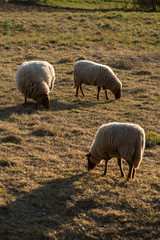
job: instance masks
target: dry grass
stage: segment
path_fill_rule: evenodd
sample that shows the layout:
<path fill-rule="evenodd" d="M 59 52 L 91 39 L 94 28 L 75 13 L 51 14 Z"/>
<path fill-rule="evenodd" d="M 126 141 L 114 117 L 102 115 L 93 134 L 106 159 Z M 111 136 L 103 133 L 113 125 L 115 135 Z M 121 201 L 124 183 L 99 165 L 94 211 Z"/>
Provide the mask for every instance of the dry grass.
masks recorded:
<path fill-rule="evenodd" d="M 0 104 L 0 240 L 8 240 L 79 239 L 158 239 L 160 234 L 159 227 L 160 222 L 159 205 L 160 194 L 159 183 L 160 174 L 159 165 L 159 157 L 160 153 L 159 142 L 160 96 L 159 89 L 160 85 L 159 74 L 159 45 L 155 44 L 157 40 L 156 31 L 159 22 L 156 13 L 132 13 L 114 12 L 104 13 L 80 12 L 72 13 L 68 11 L 58 12 L 16 12 L 12 13 L 1 12 L 0 22 L 3 27 L 7 18 L 11 25 L 10 44 L 7 44 L 7 36 L 3 34 L 0 46 L 1 55 L 0 76 L 1 99 Z M 144 128 L 147 135 L 147 146 L 142 163 L 137 173 L 135 181 L 127 181 L 121 177 L 116 160 L 110 161 L 107 177 L 100 177 L 105 165 L 97 166 L 95 170 L 88 173 L 86 169 L 86 157 L 96 131 L 101 124 L 113 121 L 138 123 Z M 47 111 L 42 107 L 36 111 L 34 102 L 30 100 L 26 110 L 23 105 L 24 97 L 16 90 L 14 76 L 18 67 L 22 62 L 35 59 L 46 60 L 55 66 L 56 80 L 54 89 L 51 95 L 51 107 Z M 100 102 L 96 98 L 96 87 L 84 86 L 85 98 L 80 95 L 76 99 L 72 74 L 74 62 L 79 59 L 87 59 L 103 63 L 111 66 L 122 82 L 123 86 L 123 94 L 121 100 L 114 100 L 113 94 L 108 93 L 110 100 L 106 102 L 103 90 L 100 94 Z M 144 26 L 153 26 L 151 35 L 137 35 L 138 42 L 134 45 L 129 41 L 126 47 L 125 40 L 125 31 L 126 19 L 134 25 L 137 18 L 139 22 L 139 32 L 143 34 Z M 124 161 L 123 166 L 127 176 L 128 167 Z M 5 27 L 0 30 L 5 33 Z M 37 34 L 35 26 L 39 29 Z M 13 29 L 17 29 L 17 35 Z"/>

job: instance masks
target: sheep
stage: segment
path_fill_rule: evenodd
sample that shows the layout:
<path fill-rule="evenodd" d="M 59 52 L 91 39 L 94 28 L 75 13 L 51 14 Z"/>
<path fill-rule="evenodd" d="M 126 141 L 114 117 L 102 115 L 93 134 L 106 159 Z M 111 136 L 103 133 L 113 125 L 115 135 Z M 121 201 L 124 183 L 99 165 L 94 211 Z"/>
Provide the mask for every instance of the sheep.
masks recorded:
<path fill-rule="evenodd" d="M 45 108 L 49 109 L 49 93 L 53 90 L 55 78 L 55 72 L 53 66 L 49 63 L 45 61 L 31 61 L 27 62 L 24 62 L 19 68 L 16 73 L 16 78 L 15 76 L 16 81 L 16 85 L 18 89 L 25 97 L 25 102 L 24 106 L 26 107 L 27 103 L 27 98 L 30 98 L 36 101 L 36 110 L 38 107 L 38 103 L 42 104 Z"/>
<path fill-rule="evenodd" d="M 107 89 L 108 89 L 115 95 L 115 99 L 119 99 L 121 97 L 122 85 L 122 84 L 118 78 L 114 73 L 110 67 L 105 65 L 99 64 L 91 61 L 85 60 L 80 60 L 82 61 L 77 61 L 74 65 L 73 78 L 74 76 L 74 88 L 76 88 L 76 97 L 78 97 L 79 86 L 83 96 L 85 96 L 83 91 L 82 88 L 82 84 L 97 86 L 98 87 L 97 98 L 99 101 L 99 94 L 102 86 L 105 91 L 105 95 L 107 100 L 109 100 L 107 93 Z"/>
<path fill-rule="evenodd" d="M 145 133 L 143 129 L 139 125 L 130 123 L 119 123 L 115 122 L 111 123 L 102 125 L 97 132 L 94 139 L 89 152 L 86 156 L 88 160 L 88 171 L 92 170 L 92 169 L 104 159 L 105 161 L 105 165 L 104 176 L 107 172 L 107 164 L 110 159 L 114 157 L 118 159 L 118 164 L 121 172 L 121 176 L 124 177 L 124 174 L 122 168 L 121 158 L 125 159 L 129 165 L 128 179 L 133 179 L 135 175 L 136 170 L 139 166 L 141 162 L 145 146 Z"/>

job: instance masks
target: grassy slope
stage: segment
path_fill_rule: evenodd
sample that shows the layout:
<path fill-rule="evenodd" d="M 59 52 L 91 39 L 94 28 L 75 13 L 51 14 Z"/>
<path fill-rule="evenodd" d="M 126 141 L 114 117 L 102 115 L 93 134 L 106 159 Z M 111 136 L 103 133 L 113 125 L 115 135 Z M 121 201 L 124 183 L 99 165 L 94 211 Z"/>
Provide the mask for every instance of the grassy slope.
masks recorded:
<path fill-rule="evenodd" d="M 9 0 L 10 3 L 14 3 L 14 2 L 26 4 L 30 4 L 34 5 L 39 4 L 47 6 L 62 8 L 75 9 L 84 9 L 88 10 L 99 9 L 106 10 L 115 8 L 118 9 L 122 8 L 127 9 L 133 8 L 132 0 L 127 1 L 127 4 L 126 2 L 121 0 L 115 1 L 113 0 L 113 3 L 112 1 L 108 2 L 101 0 L 91 1 L 93 0 L 70 0 L 72 1 L 64 0 L 60 0 L 62 1 L 56 0 L 38 0 L 40 1 L 34 0 Z"/>
<path fill-rule="evenodd" d="M 154 13 L 93 12 L 71 12 L 67 11 L 59 12 L 16 12 L 9 13 L 3 11 L 0 16 L 0 26 L 2 34 L 0 48 L 1 53 L 0 76 L 1 99 L 0 106 L 0 222 L 0 231 L 1 239 L 97 239 L 158 239 L 159 233 L 159 200 L 160 196 L 159 187 L 159 159 L 160 149 L 155 143 L 155 134 L 159 142 L 160 129 L 159 128 L 160 108 L 159 104 L 160 96 L 158 89 L 159 85 L 159 66 L 158 19 L 158 14 Z M 104 165 L 97 166 L 94 171 L 87 173 L 85 155 L 89 149 L 95 133 L 100 125 L 112 121 L 122 121 L 139 123 L 147 133 L 147 146 L 141 166 L 137 172 L 135 181 L 126 182 L 120 175 L 115 159 L 110 162 L 107 177 L 99 177 L 103 171 Z M 23 106 L 24 97 L 16 90 L 14 78 L 18 67 L 23 61 L 36 59 L 46 60 L 54 65 L 56 73 L 55 89 L 51 94 L 51 106 L 49 112 L 41 108 L 36 112 L 34 101 L 30 101 L 26 110 Z M 88 59 L 110 65 L 123 83 L 123 94 L 121 100 L 115 101 L 113 95 L 109 93 L 110 101 L 106 102 L 103 90 L 100 95 L 100 102 L 96 101 L 96 91 L 95 87 L 84 86 L 85 98 L 79 94 L 78 100 L 74 95 L 72 72 L 74 62 L 80 59 Z M 6 33 L 6 21 L 9 23 L 8 41 Z M 126 20 L 128 24 L 127 46 L 126 43 Z M 127 175 L 128 167 L 124 161 L 124 168 Z"/>

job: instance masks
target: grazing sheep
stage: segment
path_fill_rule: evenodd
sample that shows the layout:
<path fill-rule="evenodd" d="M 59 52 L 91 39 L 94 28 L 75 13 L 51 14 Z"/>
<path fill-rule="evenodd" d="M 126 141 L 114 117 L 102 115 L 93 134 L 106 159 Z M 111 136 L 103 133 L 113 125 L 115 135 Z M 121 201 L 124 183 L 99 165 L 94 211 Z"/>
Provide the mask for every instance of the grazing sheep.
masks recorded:
<path fill-rule="evenodd" d="M 105 124 L 100 127 L 96 134 L 91 147 L 89 154 L 86 155 L 88 159 L 88 171 L 92 170 L 96 165 L 100 163 L 103 158 L 105 161 L 105 167 L 104 176 L 107 171 L 107 164 L 110 159 L 114 157 L 118 158 L 118 164 L 121 172 L 121 176 L 125 176 L 124 175 L 121 164 L 121 158 L 125 159 L 129 165 L 128 179 L 134 178 L 136 168 L 138 168 L 141 162 L 145 146 L 145 133 L 143 129 L 139 125 L 126 123 L 108 123 L 110 124 Z"/>
<path fill-rule="evenodd" d="M 27 101 L 27 97 L 35 100 L 36 102 L 36 108 L 38 108 L 38 103 L 41 103 L 44 107 L 48 109 L 49 107 L 49 93 L 53 90 L 55 78 L 55 72 L 53 66 L 49 63 L 45 61 L 30 61 L 28 62 L 24 62 L 19 68 L 16 73 L 16 85 L 18 89 L 25 97 L 25 106 L 26 108 Z"/>
<path fill-rule="evenodd" d="M 105 95 L 107 100 L 109 100 L 108 96 L 107 95 L 107 89 L 108 89 L 114 94 L 116 99 L 118 99 L 121 97 L 122 85 L 122 84 L 118 78 L 114 73 L 110 67 L 90 61 L 84 60 L 80 60 L 82 61 L 77 61 L 74 65 L 74 79 L 76 90 L 76 97 L 78 97 L 78 93 L 79 87 L 83 96 L 85 96 L 82 89 L 82 83 L 89 85 L 97 86 L 98 87 L 97 98 L 99 101 L 99 94 L 102 86 L 105 91 Z"/>

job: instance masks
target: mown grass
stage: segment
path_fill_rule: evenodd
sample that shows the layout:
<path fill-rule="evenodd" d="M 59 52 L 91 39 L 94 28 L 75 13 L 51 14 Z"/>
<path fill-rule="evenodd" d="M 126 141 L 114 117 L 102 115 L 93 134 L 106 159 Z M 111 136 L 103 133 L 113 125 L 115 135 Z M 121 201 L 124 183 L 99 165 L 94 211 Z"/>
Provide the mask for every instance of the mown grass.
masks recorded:
<path fill-rule="evenodd" d="M 0 49 L 1 53 L 0 76 L 1 99 L 0 104 L 0 239 L 18 240 L 47 239 L 158 239 L 160 234 L 159 227 L 159 201 L 160 197 L 159 182 L 160 173 L 159 168 L 159 158 L 160 150 L 159 143 L 160 95 L 158 90 L 160 85 L 159 59 L 160 59 L 157 31 L 159 24 L 158 13 L 125 13 L 121 11 L 101 12 L 74 12 L 70 10 L 47 12 L 32 11 L 32 12 L 14 10 L 15 12 L 7 12 L 1 11 L 0 20 L 1 38 Z M 88 173 L 86 168 L 87 162 L 85 156 L 88 152 L 94 136 L 100 125 L 113 121 L 138 123 L 143 127 L 146 133 L 146 148 L 142 163 L 136 174 L 136 179 L 131 181 L 121 178 L 116 160 L 110 160 L 107 177 L 101 177 L 104 167 L 103 163 L 96 167 L 94 171 Z M 23 107 L 24 97 L 16 90 L 15 81 L 15 73 L 22 62 L 36 59 L 49 61 L 54 66 L 56 73 L 55 87 L 51 95 L 51 105 L 49 111 L 42 108 L 36 110 L 34 101 L 30 100 L 26 109 Z M 104 92 L 100 92 L 100 102 L 96 98 L 96 87 L 84 86 L 85 97 L 75 97 L 75 89 L 73 89 L 73 63 L 79 59 L 88 59 L 111 66 L 123 84 L 123 92 L 121 100 L 115 100 L 112 94 L 108 93 L 110 100 L 106 102 Z M 128 168 L 127 163 L 123 162 L 124 170 L 127 176 Z M 134 35 L 135 42 L 133 42 L 132 25 L 137 29 Z M 9 34 L 6 29 L 6 22 L 9 22 Z M 126 37 L 126 22 L 127 24 L 127 40 Z"/>

